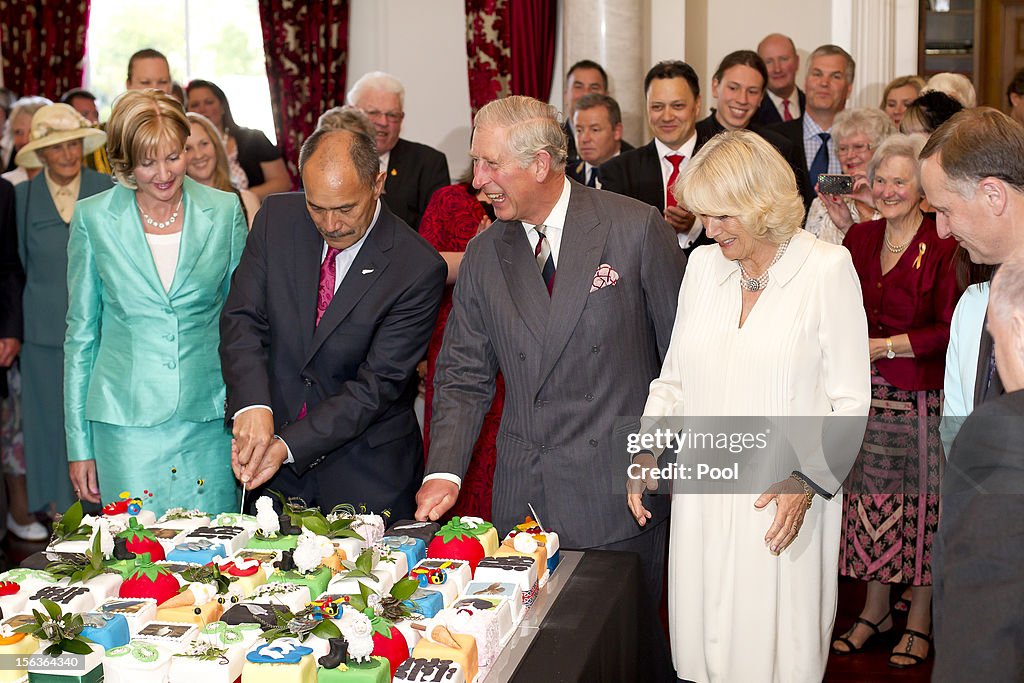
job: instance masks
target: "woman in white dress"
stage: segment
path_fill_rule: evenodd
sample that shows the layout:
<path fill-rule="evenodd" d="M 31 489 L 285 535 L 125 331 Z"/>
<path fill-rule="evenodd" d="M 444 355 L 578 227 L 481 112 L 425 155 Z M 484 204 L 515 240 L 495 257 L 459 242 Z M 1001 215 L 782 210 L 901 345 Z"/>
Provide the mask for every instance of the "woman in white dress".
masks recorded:
<path fill-rule="evenodd" d="M 690 162 L 675 189 L 680 205 L 699 215 L 709 236 L 717 242 L 693 251 L 681 288 L 674 331 L 661 376 L 652 383 L 644 416 L 649 421 L 660 416 L 845 416 L 862 430 L 870 399 L 867 329 L 858 279 L 848 252 L 800 229 L 802 207 L 792 170 L 772 146 L 748 131 L 733 131 L 713 138 Z M 669 569 L 669 621 L 674 663 L 680 678 L 704 683 L 714 681 L 820 682 L 825 669 L 836 606 L 842 482 L 857 456 L 856 434 L 844 453 L 827 452 L 827 467 L 820 453 L 803 453 L 803 466 L 762 493 L 678 494 L 673 497 Z M 629 507 L 642 526 L 650 517 L 638 493 L 629 495 Z"/>

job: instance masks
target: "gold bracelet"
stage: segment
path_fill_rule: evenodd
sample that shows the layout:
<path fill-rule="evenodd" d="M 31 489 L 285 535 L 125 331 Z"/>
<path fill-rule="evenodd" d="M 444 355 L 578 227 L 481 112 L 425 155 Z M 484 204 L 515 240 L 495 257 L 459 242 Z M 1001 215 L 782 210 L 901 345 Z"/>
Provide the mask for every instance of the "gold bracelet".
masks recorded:
<path fill-rule="evenodd" d="M 809 509 L 812 505 L 814 494 L 813 490 L 806 481 L 792 473 L 789 477 L 800 483 L 804 490 L 806 509 Z"/>

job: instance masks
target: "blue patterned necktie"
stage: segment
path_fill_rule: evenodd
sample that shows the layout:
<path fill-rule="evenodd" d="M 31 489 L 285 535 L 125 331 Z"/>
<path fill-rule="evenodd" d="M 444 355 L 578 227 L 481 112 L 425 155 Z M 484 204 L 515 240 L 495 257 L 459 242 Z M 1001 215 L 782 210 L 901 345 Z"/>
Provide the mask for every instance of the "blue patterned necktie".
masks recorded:
<path fill-rule="evenodd" d="M 809 171 L 810 181 L 812 185 L 817 184 L 819 175 L 828 173 L 829 159 L 828 143 L 830 139 L 830 134 L 822 132 L 817 135 L 821 139 L 822 143 L 811 164 Z"/>
<path fill-rule="evenodd" d="M 555 268 L 549 242 L 543 229 L 545 226 L 539 225 L 534 228 L 539 237 L 535 250 L 535 257 L 550 296 L 552 292 L 555 272 Z"/>

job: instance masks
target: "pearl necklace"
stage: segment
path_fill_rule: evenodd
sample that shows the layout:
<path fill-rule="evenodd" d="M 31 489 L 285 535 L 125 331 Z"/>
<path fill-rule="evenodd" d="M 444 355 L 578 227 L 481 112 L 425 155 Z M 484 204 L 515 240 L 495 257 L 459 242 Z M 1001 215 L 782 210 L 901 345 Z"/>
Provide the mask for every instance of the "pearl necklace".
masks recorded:
<path fill-rule="evenodd" d="M 180 209 L 182 205 L 183 198 L 180 198 L 177 206 L 167 221 L 161 222 L 152 219 L 139 205 L 139 209 L 147 225 L 157 229 L 163 229 L 172 227 L 178 218 Z"/>
<path fill-rule="evenodd" d="M 740 284 L 743 289 L 753 292 L 762 290 L 766 288 L 769 278 L 769 269 L 778 262 L 787 249 L 790 239 L 779 246 L 775 255 L 771 262 L 760 277 L 755 278 L 748 276 L 741 262 L 739 264 L 741 273 Z"/>
<path fill-rule="evenodd" d="M 884 233 L 884 244 L 889 252 L 896 254 L 902 253 L 909 245 L 914 240 L 914 236 L 901 245 L 897 245 L 890 241 L 888 231 L 887 229 Z"/>

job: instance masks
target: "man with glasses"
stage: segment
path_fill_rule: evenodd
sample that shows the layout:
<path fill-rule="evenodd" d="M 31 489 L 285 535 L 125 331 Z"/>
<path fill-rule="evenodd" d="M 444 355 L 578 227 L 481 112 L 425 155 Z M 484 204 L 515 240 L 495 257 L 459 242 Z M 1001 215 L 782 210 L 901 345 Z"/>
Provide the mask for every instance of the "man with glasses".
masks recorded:
<path fill-rule="evenodd" d="M 347 103 L 363 111 L 376 127 L 375 141 L 380 161 L 380 169 L 386 173 L 383 199 L 391 211 L 417 231 L 420 219 L 432 195 L 437 189 L 450 183 L 450 177 L 445 155 L 432 147 L 399 138 L 403 121 L 404 87 L 398 79 L 384 72 L 370 72 L 361 77 L 347 93 Z"/>

